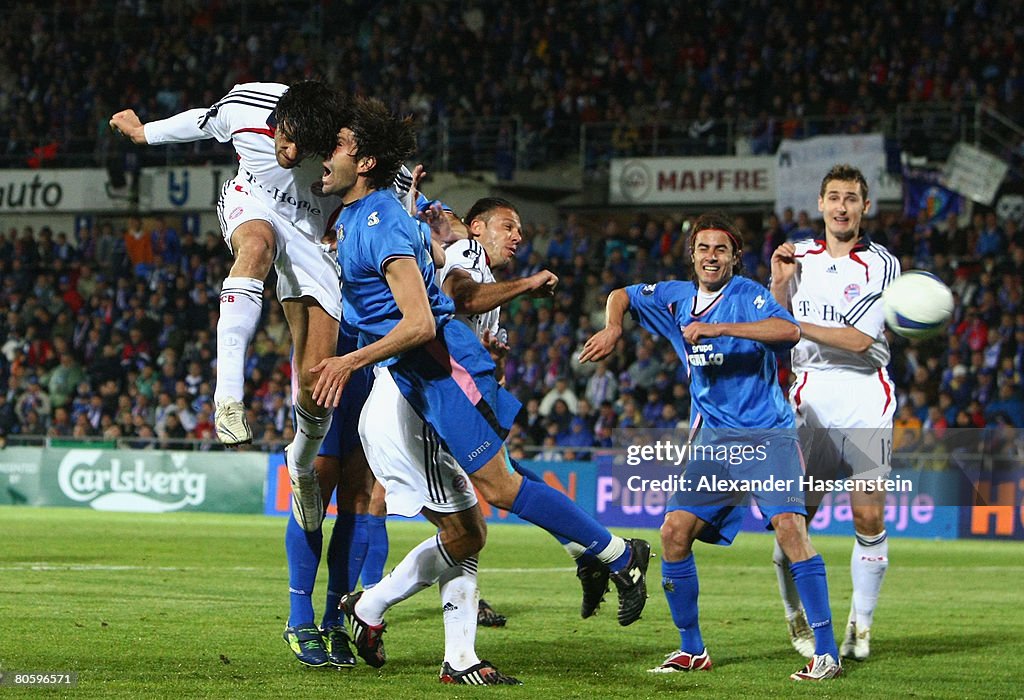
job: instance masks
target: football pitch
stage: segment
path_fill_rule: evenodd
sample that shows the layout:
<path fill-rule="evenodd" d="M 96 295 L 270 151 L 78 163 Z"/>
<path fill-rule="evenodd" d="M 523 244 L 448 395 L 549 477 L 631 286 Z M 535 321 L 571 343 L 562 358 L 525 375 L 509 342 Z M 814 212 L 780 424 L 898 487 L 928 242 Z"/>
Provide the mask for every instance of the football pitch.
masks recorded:
<path fill-rule="evenodd" d="M 796 685 L 787 676 L 805 663 L 789 646 L 771 562 L 772 543 L 768 535 L 742 535 L 731 549 L 697 544 L 702 630 L 715 668 L 711 672 L 659 675 L 645 673 L 679 644 L 660 586 L 660 559 L 652 560 L 649 576 L 650 599 L 642 620 L 625 629 L 615 624 L 613 592 L 596 618 L 579 619 L 580 589 L 568 556 L 547 534 L 529 526 L 493 525 L 480 564 L 481 595 L 509 619 L 507 628 L 479 630 L 477 652 L 526 684 L 522 687 L 486 688 L 443 686 L 436 680 L 444 646 L 437 588 L 422 592 L 389 612 L 386 645 L 389 661 L 380 671 L 361 665 L 351 670 L 305 669 L 298 664 L 280 637 L 287 615 L 287 576 L 283 548 L 284 519 L 191 513 L 154 515 L 100 513 L 91 510 L 1 507 L 0 520 L 0 695 L 13 697 L 296 698 L 456 698 L 492 696 L 530 698 L 646 698 L 678 693 L 689 697 L 1024 698 L 1024 542 L 890 540 L 890 567 L 875 622 L 871 660 L 846 663 L 845 677 L 822 684 Z M 826 559 L 837 635 L 848 613 L 851 538 L 817 537 L 814 542 Z M 432 531 L 425 523 L 390 521 L 391 564 Z M 76 687 L 13 688 L 12 675 L 26 673 L 77 673 Z M 327 581 L 324 566 L 314 599 L 319 611 Z M 660 550 L 654 530 L 625 533 L 648 538 Z"/>

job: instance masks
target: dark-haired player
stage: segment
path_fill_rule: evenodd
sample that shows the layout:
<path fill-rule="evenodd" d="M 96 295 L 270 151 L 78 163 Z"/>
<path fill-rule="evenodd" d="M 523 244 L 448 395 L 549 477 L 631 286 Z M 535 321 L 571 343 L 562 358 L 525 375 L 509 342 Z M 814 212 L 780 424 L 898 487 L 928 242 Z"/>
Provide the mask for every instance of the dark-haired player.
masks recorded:
<path fill-rule="evenodd" d="M 900 273 L 900 263 L 892 254 L 860 232 L 862 217 L 869 211 L 868 184 L 862 172 L 850 165 L 835 165 L 822 179 L 817 206 L 824 219 L 824 238 L 783 244 L 772 255 L 772 294 L 783 307 L 790 309 L 801 327 L 802 338 L 791 353 L 795 380 L 790 392 L 810 472 L 826 479 L 847 476 L 863 481 L 886 477 L 889 473 L 896 402 L 894 388 L 886 369 L 891 354 L 885 337 L 881 294 Z M 888 563 L 888 545 L 884 522 L 885 491 L 850 491 L 856 539 L 851 558 L 853 593 L 850 613 L 840 651 L 844 657 L 865 660 L 869 655 L 873 616 Z M 794 648 L 806 654 L 808 633 L 783 553 L 776 548 L 774 557 Z"/>
<path fill-rule="evenodd" d="M 799 481 L 803 471 L 794 418 L 778 383 L 775 352 L 788 349 L 799 340 L 800 330 L 792 316 L 759 284 L 739 275 L 742 254 L 739 234 L 732 221 L 722 215 L 706 214 L 696 220 L 689 238 L 694 281 L 670 281 L 616 289 L 608 296 L 606 327 L 586 341 L 580 360 L 594 361 L 610 355 L 621 335 L 624 316 L 629 310 L 644 328 L 669 340 L 689 370 L 691 395 L 690 446 L 695 446 L 683 476 L 683 487 L 670 500 L 661 530 L 663 589 L 680 636 L 680 647 L 650 671 L 660 673 L 710 670 L 712 666 L 698 623 L 698 577 L 691 545 L 697 538 L 713 544 L 730 545 L 742 521 L 742 498 L 751 493 L 790 561 L 799 594 L 815 634 L 816 646 L 811 662 L 790 677 L 795 680 L 822 680 L 841 675 L 842 669 L 832 629 L 825 567 L 808 536 Z M 721 493 L 713 486 L 716 476 L 748 485 Z M 779 491 L 765 485 L 765 480 L 781 480 L 786 487 Z M 738 460 L 722 458 L 720 447 Z"/>

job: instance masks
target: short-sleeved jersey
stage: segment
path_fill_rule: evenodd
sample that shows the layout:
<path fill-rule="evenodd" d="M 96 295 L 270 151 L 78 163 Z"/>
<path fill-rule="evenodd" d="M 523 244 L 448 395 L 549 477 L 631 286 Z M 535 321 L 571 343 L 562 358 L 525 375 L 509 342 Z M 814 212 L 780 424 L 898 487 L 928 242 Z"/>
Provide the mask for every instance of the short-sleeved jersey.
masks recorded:
<path fill-rule="evenodd" d="M 795 323 L 793 317 L 779 305 L 764 287 L 745 277 L 733 277 L 722 289 L 718 297 L 702 310 L 695 283 L 678 281 L 634 285 L 626 288 L 633 316 L 644 328 L 669 340 L 681 359 L 685 359 L 690 377 L 691 409 L 691 426 L 713 428 L 791 428 L 795 426 L 794 416 L 784 397 L 778 382 L 776 353 L 790 349 L 789 343 L 772 346 L 756 341 L 728 336 L 702 339 L 696 344 L 686 343 L 682 332 L 691 322 L 718 323 L 744 323 L 776 318 Z"/>
<path fill-rule="evenodd" d="M 875 340 L 866 353 L 858 353 L 821 344 L 803 337 L 792 352 L 793 371 L 837 371 L 874 372 L 888 364 L 891 353 L 884 335 L 884 317 L 881 293 L 900 273 L 900 262 L 882 246 L 863 237 L 848 256 L 833 258 L 827 253 L 825 240 L 806 240 L 796 244 L 797 271 L 790 284 L 791 306 L 794 317 L 799 321 L 826 327 L 853 327 Z"/>
<path fill-rule="evenodd" d="M 239 158 L 238 173 L 234 186 L 248 188 L 250 194 L 281 215 L 314 242 L 319 243 L 326 228 L 327 218 L 338 205 L 338 197 L 314 195 L 310 187 L 321 180 L 323 169 L 321 160 L 315 157 L 307 158 L 294 168 L 284 169 L 277 162 L 274 142 L 275 126 L 272 114 L 281 96 L 289 87 L 278 83 L 247 83 L 236 85 L 222 98 L 208 108 L 192 109 L 166 119 L 147 123 L 143 126 L 148 144 L 183 143 L 213 138 L 222 143 L 231 142 Z"/>
<path fill-rule="evenodd" d="M 449 246 L 445 251 L 445 264 L 438 276 L 438 284 L 443 287 L 444 281 L 452 270 L 457 268 L 466 272 L 478 284 L 494 283 L 495 279 L 489 266 L 487 255 L 480 243 L 474 239 L 460 239 Z M 500 313 L 500 307 L 480 314 L 459 314 L 455 317 L 468 325 L 478 337 L 482 338 L 485 331 L 490 331 L 492 336 L 498 332 Z"/>
<path fill-rule="evenodd" d="M 345 320 L 360 332 L 360 346 L 376 341 L 393 329 L 402 316 L 385 278 L 384 268 L 388 262 L 397 258 L 414 258 L 422 275 L 432 312 L 439 327 L 448 321 L 454 313 L 454 302 L 440 291 L 435 279 L 435 269 L 430 253 L 429 228 L 410 216 L 392 190 L 377 190 L 343 208 L 334 226 L 338 241 L 337 252 L 341 271 L 343 312 Z"/>

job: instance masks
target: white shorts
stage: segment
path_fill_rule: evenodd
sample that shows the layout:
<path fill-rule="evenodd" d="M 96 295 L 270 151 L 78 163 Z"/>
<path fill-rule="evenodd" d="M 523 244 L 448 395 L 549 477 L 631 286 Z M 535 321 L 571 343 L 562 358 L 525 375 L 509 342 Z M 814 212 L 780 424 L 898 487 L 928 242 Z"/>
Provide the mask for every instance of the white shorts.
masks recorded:
<path fill-rule="evenodd" d="M 250 194 L 249 185 L 244 178 L 236 178 L 223 183 L 218 212 L 224 239 L 232 253 L 231 238 L 234 232 L 241 224 L 256 220 L 267 221 L 274 232 L 275 246 L 275 266 L 277 273 L 277 296 L 279 300 L 294 299 L 305 296 L 313 297 L 327 313 L 337 320 L 341 320 L 342 310 L 340 286 L 340 271 L 335 255 L 326 250 L 302 232 L 287 219 Z"/>
<path fill-rule="evenodd" d="M 896 398 L 894 386 L 883 368 L 874 373 L 812 371 L 797 374 L 789 398 L 795 412 L 808 473 L 834 479 L 836 465 L 822 463 L 837 460 L 845 466 L 845 473 L 857 479 L 885 478 L 891 470 L 891 455 Z"/>
<path fill-rule="evenodd" d="M 384 487 L 388 513 L 408 517 L 416 516 L 424 508 L 444 513 L 460 512 L 475 506 L 478 501 L 470 479 L 456 461 L 442 446 L 434 431 L 422 421 L 402 395 L 389 370 L 375 366 L 373 386 L 361 412 L 359 423 L 359 433 L 368 462 L 376 478 Z"/>

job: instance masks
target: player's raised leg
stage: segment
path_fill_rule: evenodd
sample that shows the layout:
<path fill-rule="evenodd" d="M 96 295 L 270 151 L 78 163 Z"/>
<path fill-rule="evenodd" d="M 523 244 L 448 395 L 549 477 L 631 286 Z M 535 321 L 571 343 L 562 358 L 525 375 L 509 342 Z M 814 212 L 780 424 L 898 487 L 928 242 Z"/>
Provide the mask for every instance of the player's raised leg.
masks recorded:
<path fill-rule="evenodd" d="M 319 528 L 324 516 L 323 502 L 313 465 L 313 461 L 331 424 L 332 410 L 318 405 L 311 397 L 316 378 L 308 371 L 326 358 L 334 356 L 339 332 L 338 320 L 329 315 L 312 297 L 305 296 L 297 299 L 286 299 L 282 303 L 293 339 L 293 395 L 296 424 L 295 437 L 286 450 L 286 458 L 292 489 L 292 507 L 297 522 L 308 532 Z"/>
<path fill-rule="evenodd" d="M 581 617 L 585 619 L 595 614 L 609 589 L 610 570 L 608 566 L 595 555 L 588 551 L 586 547 L 558 534 L 551 533 L 573 559 L 577 567 L 577 577 L 581 583 L 583 594 L 581 606 Z M 511 466 L 525 478 L 537 482 L 543 482 L 542 477 L 511 458 Z"/>
<path fill-rule="evenodd" d="M 551 533 L 581 544 L 609 568 L 619 596 L 618 620 L 620 625 L 629 625 L 639 619 L 647 600 L 646 573 L 651 555 L 649 543 L 642 539 L 626 540 L 613 534 L 563 494 L 545 483 L 526 479 L 507 466 L 507 452 L 503 449 L 482 467 L 470 474 L 473 482 L 487 501 L 496 507 L 509 511 Z"/>
<path fill-rule="evenodd" d="M 237 445 L 251 442 L 252 434 L 245 417 L 244 396 L 244 368 L 248 347 L 261 319 L 264 283 L 274 259 L 274 233 L 269 221 L 254 219 L 241 224 L 231 232 L 229 246 L 235 258 L 228 276 L 222 284 L 217 329 L 217 358 L 215 392 L 215 427 L 218 438 L 224 445 Z"/>

